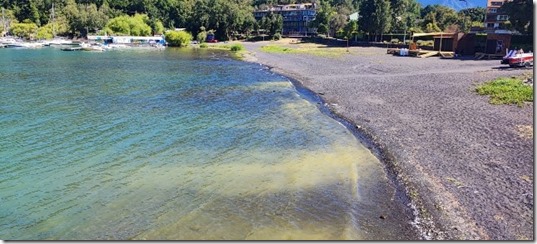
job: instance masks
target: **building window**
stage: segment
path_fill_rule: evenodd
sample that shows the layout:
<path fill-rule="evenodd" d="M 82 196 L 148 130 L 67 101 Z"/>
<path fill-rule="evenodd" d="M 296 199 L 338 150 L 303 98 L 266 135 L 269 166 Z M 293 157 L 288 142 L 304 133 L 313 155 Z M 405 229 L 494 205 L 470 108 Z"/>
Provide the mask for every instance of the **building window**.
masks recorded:
<path fill-rule="evenodd" d="M 501 21 L 505 21 L 509 19 L 509 16 L 507 15 L 498 15 L 497 18 L 497 20 Z"/>
<path fill-rule="evenodd" d="M 492 1 L 491 4 L 493 6 L 502 6 L 503 5 L 503 1 Z"/>
<path fill-rule="evenodd" d="M 497 8 L 489 8 L 488 11 L 490 13 L 497 13 Z"/>

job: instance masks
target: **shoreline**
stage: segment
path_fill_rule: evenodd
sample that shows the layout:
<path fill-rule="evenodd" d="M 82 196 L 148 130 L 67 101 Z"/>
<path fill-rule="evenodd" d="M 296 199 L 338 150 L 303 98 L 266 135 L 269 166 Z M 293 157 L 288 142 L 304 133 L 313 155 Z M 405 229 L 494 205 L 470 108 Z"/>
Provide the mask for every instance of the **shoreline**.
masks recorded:
<path fill-rule="evenodd" d="M 521 232 L 516 233 L 511 229 L 494 236 L 495 223 L 486 220 L 479 220 L 473 217 L 484 213 L 462 201 L 468 201 L 466 195 L 457 193 L 445 186 L 445 179 L 436 178 L 427 170 L 431 163 L 424 163 L 413 157 L 410 158 L 419 162 L 409 163 L 408 146 L 400 145 L 402 149 L 388 136 L 382 133 L 383 129 L 371 122 L 375 117 L 349 111 L 341 106 L 353 107 L 352 101 L 344 91 L 327 85 L 322 79 L 330 77 L 331 73 L 343 80 L 356 75 L 368 79 L 376 79 L 380 77 L 388 80 L 403 77 L 410 78 L 428 76 L 442 76 L 479 77 L 481 81 L 488 80 L 492 77 L 516 75 L 529 70 L 506 71 L 486 69 L 486 65 L 494 64 L 490 61 L 479 62 L 469 61 L 469 68 L 459 70 L 455 69 L 442 69 L 446 62 L 454 61 L 429 58 L 437 69 L 430 73 L 417 69 L 413 72 L 404 73 L 390 72 L 388 65 L 368 66 L 356 73 L 348 62 L 335 69 L 328 64 L 318 64 L 328 60 L 331 65 L 340 63 L 326 58 L 303 55 L 281 54 L 268 54 L 258 50 L 264 43 L 243 43 L 249 52 L 242 61 L 253 62 L 269 67 L 271 71 L 289 78 L 298 89 L 304 89 L 319 98 L 329 115 L 339 121 L 348 122 L 344 125 L 351 130 L 363 144 L 371 150 L 381 161 L 389 178 L 396 188 L 397 197 L 401 199 L 403 204 L 410 203 L 409 209 L 414 212 L 414 226 L 423 239 L 431 239 L 435 240 L 452 239 L 534 239 L 530 229 L 513 227 Z M 376 49 L 377 56 L 373 58 L 355 58 L 359 61 L 371 62 L 379 57 L 381 64 L 384 59 L 406 62 L 412 62 L 415 58 L 403 57 L 381 56 L 383 48 L 353 48 L 359 51 Z M 440 168 L 439 172 L 460 173 L 461 169 Z M 510 215 L 509 210 L 490 216 L 494 219 L 505 220 L 499 214 Z M 342 82 L 336 83 L 347 88 L 359 85 Z M 432 146 L 428 148 L 430 154 L 443 149 Z M 472 100 L 483 100 L 488 98 L 476 95 Z M 524 113 L 531 105 L 526 105 L 526 108 L 514 113 Z M 300 62 L 307 63 L 297 68 L 292 66 Z M 525 212 L 524 207 L 516 206 L 515 210 Z M 383 127 L 400 127 L 404 126 L 387 124 Z M 435 130 L 426 124 L 420 124 L 430 130 Z M 523 215 L 514 221 L 524 221 Z M 353 57 L 344 56 L 343 62 Z M 487 194 L 480 193 L 481 197 L 487 198 Z M 332 95 L 339 92 L 346 96 Z M 449 160 L 452 154 L 443 157 Z M 458 178 L 446 177 L 448 182 L 452 179 Z M 510 188 L 508 183 L 503 188 Z M 307 68 L 310 64 L 315 68 Z M 377 107 L 369 105 L 369 109 Z M 532 152 L 528 152 L 533 160 Z M 493 196 L 486 200 L 494 200 Z M 433 178 L 422 180 L 418 178 Z M 499 107 L 492 107 L 493 111 Z M 489 210 L 484 209 L 486 215 Z M 488 168 L 479 168 L 480 171 Z M 411 123 L 414 118 L 409 118 Z M 523 122 L 528 118 L 522 118 Z M 471 178 L 467 176 L 461 178 Z"/>
<path fill-rule="evenodd" d="M 413 220 L 411 224 L 418 236 L 424 240 L 432 240 L 428 235 L 436 231 L 432 226 L 429 220 L 424 220 L 420 214 L 413 200 L 409 195 L 407 188 L 398 175 L 402 173 L 396 168 L 395 159 L 388 149 L 382 146 L 375 140 L 375 136 L 360 125 L 356 125 L 348 118 L 341 114 L 336 113 L 327 101 L 323 100 L 322 94 L 318 94 L 306 87 L 300 79 L 293 77 L 296 75 L 288 73 L 284 70 L 271 66 L 266 65 L 258 61 L 255 57 L 250 54 L 243 54 L 242 61 L 255 63 L 265 67 L 269 70 L 288 79 L 292 84 L 299 94 L 305 96 L 305 99 L 317 104 L 317 108 L 324 114 L 344 125 L 358 140 L 362 144 L 371 151 L 376 158 L 382 163 L 383 169 L 395 190 L 396 202 L 405 206 L 405 210 L 409 212 Z M 428 222 L 424 224 L 421 222 Z"/>

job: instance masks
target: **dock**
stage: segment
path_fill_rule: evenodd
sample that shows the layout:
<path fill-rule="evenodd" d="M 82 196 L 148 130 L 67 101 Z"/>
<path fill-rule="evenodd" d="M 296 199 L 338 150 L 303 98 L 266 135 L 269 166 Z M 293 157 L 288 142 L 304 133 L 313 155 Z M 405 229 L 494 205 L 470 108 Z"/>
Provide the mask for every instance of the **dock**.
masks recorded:
<path fill-rule="evenodd" d="M 408 55 L 404 55 L 406 56 L 424 58 L 426 58 L 439 55 L 442 58 L 454 58 L 454 52 L 449 52 L 445 51 L 441 52 L 440 51 L 422 50 L 408 50 Z M 401 56 L 400 53 L 401 53 L 401 49 L 397 48 L 388 48 L 387 50 L 387 54 L 391 54 L 397 56 Z"/>

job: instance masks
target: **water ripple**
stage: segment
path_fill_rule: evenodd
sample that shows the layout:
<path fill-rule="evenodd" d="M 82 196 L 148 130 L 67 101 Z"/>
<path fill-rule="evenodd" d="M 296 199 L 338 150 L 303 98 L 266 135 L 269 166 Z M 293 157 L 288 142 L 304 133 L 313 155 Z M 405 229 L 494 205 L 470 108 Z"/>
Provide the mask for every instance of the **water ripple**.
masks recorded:
<path fill-rule="evenodd" d="M 190 50 L 170 49 L 160 52 L 145 50 L 100 53 L 62 52 L 53 49 L 31 50 L 0 50 L 0 88 L 3 92 L 0 107 L 0 240 L 162 239 L 375 239 L 379 234 L 388 239 L 406 238 L 407 234 L 400 227 L 405 220 L 371 224 L 378 220 L 378 212 L 386 211 L 384 206 L 393 204 L 393 193 L 378 161 L 345 127 L 320 112 L 315 105 L 301 98 L 289 81 L 255 65 L 229 59 L 227 53 L 211 50 Z"/>

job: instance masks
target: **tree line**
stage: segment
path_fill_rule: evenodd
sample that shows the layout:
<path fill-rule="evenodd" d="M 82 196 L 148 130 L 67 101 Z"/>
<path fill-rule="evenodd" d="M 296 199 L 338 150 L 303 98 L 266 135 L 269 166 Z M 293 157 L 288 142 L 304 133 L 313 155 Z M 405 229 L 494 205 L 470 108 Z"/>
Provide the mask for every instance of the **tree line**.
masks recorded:
<path fill-rule="evenodd" d="M 260 20 L 256 21 L 253 15 L 254 10 L 278 4 L 312 2 L 317 5 L 317 13 L 315 21 L 311 22 L 311 27 L 317 28 L 319 34 L 348 37 L 359 32 L 375 36 L 388 33 L 450 31 L 467 31 L 473 26 L 482 26 L 485 15 L 485 8 L 469 8 L 458 11 L 442 5 L 430 5 L 423 7 L 415 0 L 315 0 L 311 1 L 299 0 L 1 0 L 0 5 L 3 9 L 2 23 L 0 31 L 10 28 L 11 34 L 26 38 L 47 39 L 55 35 L 64 36 L 85 36 L 90 33 L 124 35 L 154 35 L 161 34 L 167 29 L 184 28 L 194 36 L 209 30 L 220 40 L 227 40 L 242 35 L 255 35 L 261 29 L 268 30 L 272 36 L 281 31 L 283 21 L 279 15 L 270 15 Z M 502 11 L 513 12 L 509 26 L 523 33 L 532 33 L 532 2 L 528 0 L 515 0 L 502 6 Z M 358 11 L 361 17 L 356 21 L 349 21 L 347 16 Z"/>

